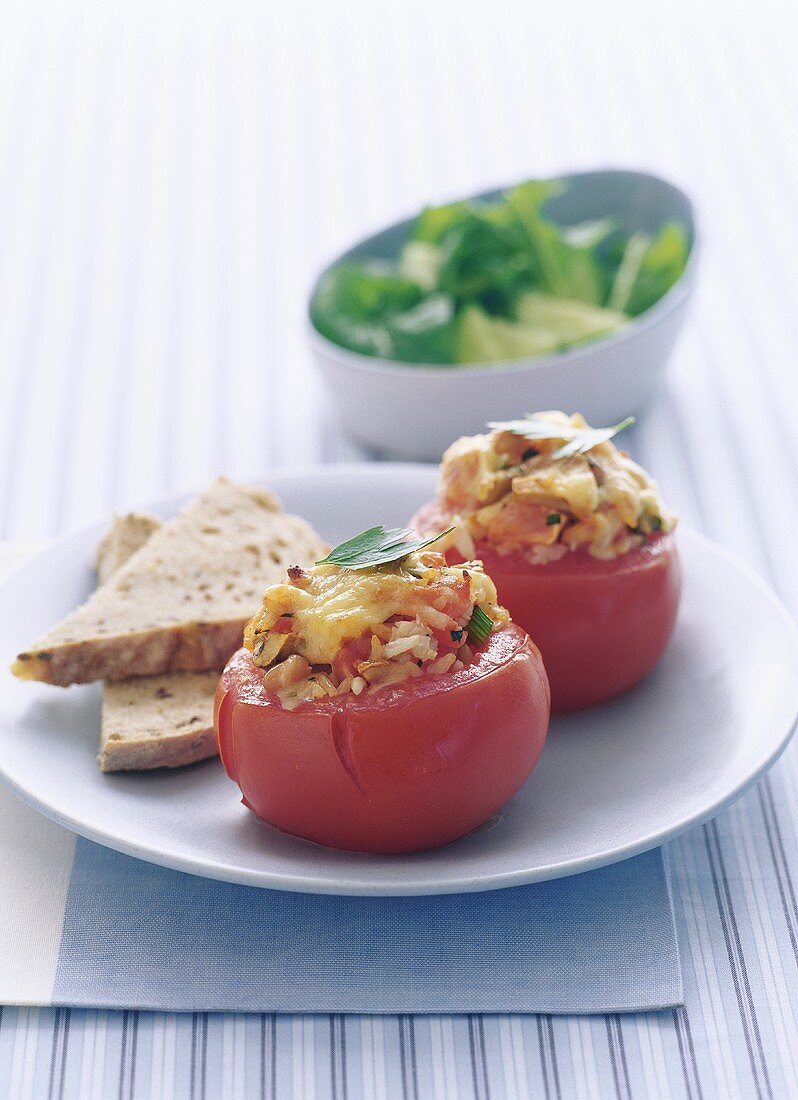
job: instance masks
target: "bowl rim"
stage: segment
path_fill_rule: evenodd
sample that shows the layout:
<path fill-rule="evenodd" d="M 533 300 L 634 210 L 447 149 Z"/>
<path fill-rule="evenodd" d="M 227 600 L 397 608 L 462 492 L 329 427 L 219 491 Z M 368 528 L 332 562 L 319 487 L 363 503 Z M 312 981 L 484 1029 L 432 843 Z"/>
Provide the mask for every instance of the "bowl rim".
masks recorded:
<path fill-rule="evenodd" d="M 657 184 L 663 184 L 675 191 L 686 205 L 688 213 L 688 230 L 692 239 L 685 268 L 677 280 L 664 295 L 646 310 L 616 330 L 565 350 L 485 363 L 459 364 L 433 363 L 414 363 L 368 355 L 348 349 L 324 336 L 315 326 L 311 317 L 311 303 L 320 281 L 329 270 L 354 250 L 368 244 L 376 237 L 414 219 L 416 215 L 396 220 L 358 240 L 321 267 L 312 282 L 306 301 L 304 324 L 307 338 L 316 353 L 365 373 L 438 376 L 446 373 L 463 374 L 473 376 L 535 372 L 551 367 L 582 362 L 598 352 L 610 349 L 649 330 L 684 303 L 692 293 L 701 247 L 695 203 L 689 194 L 673 181 L 650 171 L 611 166 L 600 168 L 568 171 L 551 178 L 567 180 L 595 176 L 632 176 Z M 511 183 L 480 190 L 464 197 L 465 201 L 481 199 L 515 186 Z"/>

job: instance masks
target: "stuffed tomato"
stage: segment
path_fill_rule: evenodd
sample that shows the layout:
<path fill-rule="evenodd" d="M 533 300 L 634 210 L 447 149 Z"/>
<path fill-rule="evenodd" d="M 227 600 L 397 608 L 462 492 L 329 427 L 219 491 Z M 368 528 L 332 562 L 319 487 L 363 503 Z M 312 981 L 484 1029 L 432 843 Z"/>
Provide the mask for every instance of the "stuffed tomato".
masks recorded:
<path fill-rule="evenodd" d="M 261 819 L 290 834 L 336 848 L 379 853 L 403 853 L 435 847 L 457 839 L 487 821 L 515 794 L 537 763 L 547 734 L 550 701 L 548 683 L 538 649 L 497 603 L 494 585 L 476 563 L 450 567 L 440 554 L 420 549 L 371 565 L 340 565 L 332 556 L 313 570 L 291 570 L 285 584 L 267 589 L 262 610 L 246 629 L 245 646 L 228 662 L 217 692 L 215 718 L 221 757 L 228 774 L 239 784 L 245 804 Z M 416 545 L 398 540 L 391 553 Z"/>
<path fill-rule="evenodd" d="M 561 712 L 583 708 L 606 700 L 630 688 L 654 668 L 666 648 L 675 624 L 681 588 L 680 566 L 673 531 L 677 520 L 666 509 L 651 478 L 610 440 L 615 429 L 593 431 L 580 418 L 548 413 L 498 426 L 489 434 L 458 440 L 443 456 L 439 497 L 422 508 L 411 522 L 422 534 L 454 528 L 446 537 L 448 561 L 477 557 L 497 586 L 498 596 L 515 621 L 535 638 L 543 657 L 551 688 L 552 710 Z"/>

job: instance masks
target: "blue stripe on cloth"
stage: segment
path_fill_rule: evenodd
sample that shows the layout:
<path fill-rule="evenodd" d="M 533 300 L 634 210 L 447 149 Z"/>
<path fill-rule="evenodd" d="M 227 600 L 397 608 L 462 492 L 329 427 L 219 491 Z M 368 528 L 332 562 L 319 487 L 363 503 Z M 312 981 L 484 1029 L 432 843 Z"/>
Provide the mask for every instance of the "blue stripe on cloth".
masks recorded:
<path fill-rule="evenodd" d="M 655 1009 L 682 1003 L 682 984 L 675 930 L 662 853 L 657 850 L 613 866 L 571 878 L 485 893 L 423 897 L 361 898 L 293 894 L 221 883 L 154 866 L 80 839 L 74 861 L 53 995 L 53 1004 L 173 1010 L 379 1013 L 416 1012 L 519 1012 L 586 1013 Z"/>

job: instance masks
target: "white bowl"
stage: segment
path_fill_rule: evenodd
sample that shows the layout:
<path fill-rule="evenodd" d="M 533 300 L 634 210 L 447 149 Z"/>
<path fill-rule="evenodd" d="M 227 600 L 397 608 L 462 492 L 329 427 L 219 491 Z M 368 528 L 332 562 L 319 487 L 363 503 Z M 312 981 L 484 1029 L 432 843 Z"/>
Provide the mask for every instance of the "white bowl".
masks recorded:
<path fill-rule="evenodd" d="M 483 430 L 486 421 L 517 418 L 527 412 L 556 408 L 569 412 L 580 411 L 592 425 L 603 426 L 643 411 L 662 375 L 682 325 L 695 280 L 697 246 L 694 208 L 688 196 L 670 182 L 643 172 L 608 169 L 566 175 L 567 189 L 547 207 L 557 221 L 567 224 L 613 215 L 622 230 L 655 232 L 668 219 L 682 222 L 692 244 L 687 266 L 677 283 L 654 305 L 615 333 L 563 352 L 482 365 L 408 364 L 350 352 L 326 338 L 308 321 L 309 341 L 329 395 L 351 437 L 392 457 L 436 460 L 454 438 Z M 312 292 L 333 265 L 343 260 L 396 257 L 415 219 L 395 224 L 357 244 L 323 270 Z M 474 197 L 494 199 L 502 192 L 493 190 Z"/>

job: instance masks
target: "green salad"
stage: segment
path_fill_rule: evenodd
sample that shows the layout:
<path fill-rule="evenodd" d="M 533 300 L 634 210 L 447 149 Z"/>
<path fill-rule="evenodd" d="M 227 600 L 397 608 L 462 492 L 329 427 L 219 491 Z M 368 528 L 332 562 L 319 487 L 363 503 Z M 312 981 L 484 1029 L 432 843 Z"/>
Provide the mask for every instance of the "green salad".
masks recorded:
<path fill-rule="evenodd" d="M 397 260 L 341 261 L 325 275 L 311 301 L 311 320 L 318 331 L 336 344 L 362 354 L 411 363 L 452 364 L 486 363 L 563 350 L 613 331 L 651 307 L 681 277 L 691 248 L 684 225 L 668 221 L 655 233 L 623 233 L 611 217 L 568 226 L 559 225 L 546 215 L 546 203 L 567 186 L 560 180 L 531 180 L 507 191 L 497 201 L 464 201 L 422 210 Z"/>

